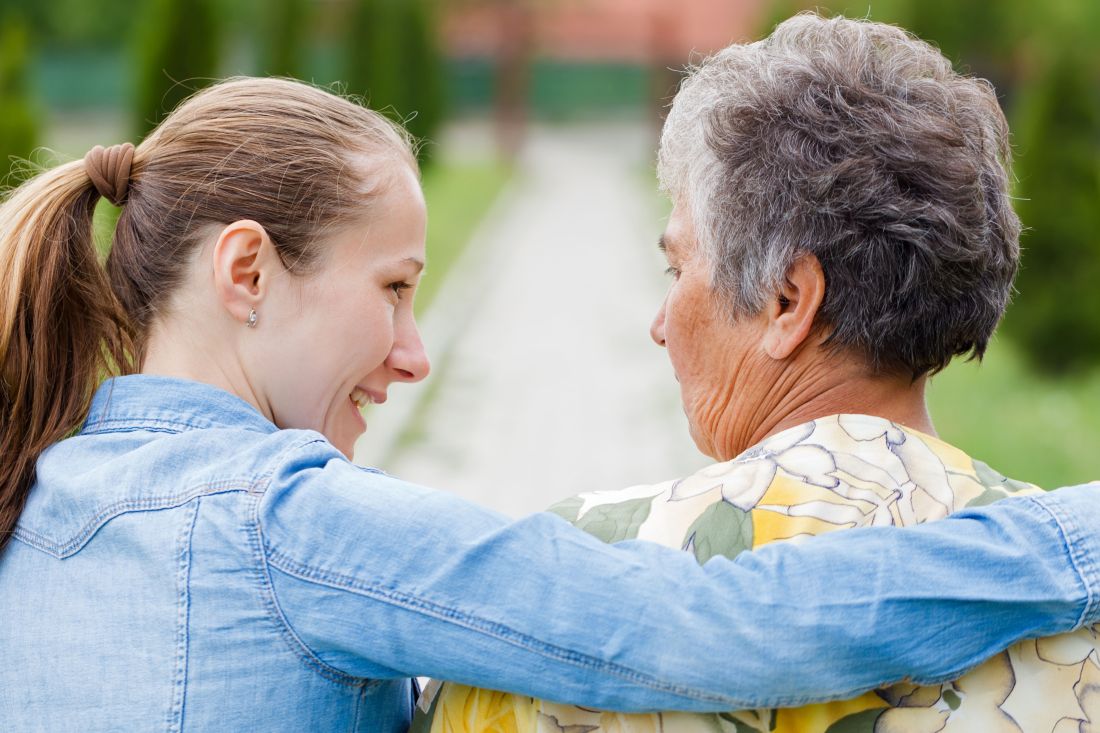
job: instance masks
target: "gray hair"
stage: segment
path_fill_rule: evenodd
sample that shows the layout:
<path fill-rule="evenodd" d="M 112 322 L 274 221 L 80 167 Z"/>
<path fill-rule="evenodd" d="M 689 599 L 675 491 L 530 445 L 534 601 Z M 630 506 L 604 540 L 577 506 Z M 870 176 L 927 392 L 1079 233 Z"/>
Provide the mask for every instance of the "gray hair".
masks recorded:
<path fill-rule="evenodd" d="M 1010 204 L 1008 127 L 989 82 L 957 74 L 939 51 L 897 27 L 865 21 L 800 14 L 780 24 L 770 37 L 756 43 L 730 46 L 691 70 L 674 101 L 660 140 L 659 173 L 662 187 L 679 205 L 688 206 L 699 245 L 713 268 L 713 287 L 735 318 L 758 312 L 776 296 L 790 266 L 803 253 L 813 253 L 823 265 L 827 287 L 818 322 L 832 331 L 827 343 L 862 354 L 874 369 L 920 376 L 940 370 L 957 354 L 980 358 L 1009 300 L 1018 263 L 1020 223 Z"/>

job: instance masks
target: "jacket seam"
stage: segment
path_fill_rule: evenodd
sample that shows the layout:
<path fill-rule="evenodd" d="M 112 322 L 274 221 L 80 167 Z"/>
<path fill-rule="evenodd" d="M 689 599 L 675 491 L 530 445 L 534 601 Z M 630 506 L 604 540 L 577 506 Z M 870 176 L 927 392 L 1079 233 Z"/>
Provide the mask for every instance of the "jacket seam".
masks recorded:
<path fill-rule="evenodd" d="M 250 482 L 237 479 L 223 480 L 204 483 L 173 495 L 122 500 L 108 505 L 95 514 L 74 537 L 62 544 L 24 527 L 17 527 L 13 536 L 29 545 L 60 559 L 79 551 L 96 532 L 110 520 L 127 513 L 157 510 L 180 507 L 201 496 L 240 491 L 251 493 L 262 490 L 259 486 L 269 478 L 263 476 Z"/>
<path fill-rule="evenodd" d="M 178 433 L 193 430 L 227 428 L 242 429 L 254 432 L 264 432 L 256 428 L 209 419 L 186 422 L 174 419 L 139 416 L 123 417 L 108 417 L 89 419 L 79 434 L 90 435 L 109 433 L 146 431 Z"/>
<path fill-rule="evenodd" d="M 757 707 L 716 693 L 704 692 L 668 683 L 628 667 L 548 643 L 520 632 L 500 622 L 489 621 L 422 598 L 337 573 L 322 571 L 300 563 L 267 546 L 268 564 L 283 572 L 307 582 L 353 593 L 429 617 L 448 622 L 531 651 L 545 657 L 588 669 L 605 672 L 642 687 L 692 700 L 719 704 L 734 709 Z"/>
<path fill-rule="evenodd" d="M 259 519 L 259 498 L 253 501 L 249 539 L 259 576 L 260 593 L 265 609 L 275 624 L 288 647 L 308 669 L 328 681 L 347 687 L 359 687 L 365 689 L 379 685 L 383 681 L 351 675 L 321 660 L 319 655 L 297 634 L 279 603 L 271 576 L 265 545 L 262 525 Z M 286 461 L 286 457 L 311 445 L 326 444 L 326 440 L 312 435 L 294 442 L 275 454 L 260 477 L 265 489 L 278 467 Z"/>
<path fill-rule="evenodd" d="M 169 731 L 176 733 L 182 730 L 186 699 L 186 688 L 189 663 L 190 591 L 190 583 L 193 535 L 202 498 L 198 497 L 193 502 L 182 524 L 179 539 L 179 555 L 177 573 L 177 619 L 176 664 L 174 675 L 172 703 L 170 707 L 169 721 Z"/>
<path fill-rule="evenodd" d="M 353 676 L 326 663 L 302 640 L 294 630 L 278 602 L 263 546 L 262 531 L 258 517 L 259 507 L 258 497 L 252 500 L 252 519 L 248 528 L 249 543 L 253 561 L 257 570 L 259 589 L 264 609 L 275 625 L 290 651 L 311 671 L 328 681 L 347 687 L 361 687 L 373 683 L 369 679 Z"/>
<path fill-rule="evenodd" d="M 1071 527 L 1074 523 L 1066 516 L 1059 517 L 1059 512 L 1054 510 L 1054 501 L 1041 501 L 1053 499 L 1053 494 L 1032 494 L 1018 497 L 1022 502 L 1021 507 L 1031 506 L 1036 514 L 1054 523 L 1062 540 L 1063 550 L 1077 580 L 1077 588 L 1085 592 L 1085 601 L 1075 623 L 1075 630 L 1085 624 L 1092 604 L 1097 602 L 1096 590 L 1081 571 L 1079 561 L 1088 562 L 1088 554 L 1076 547 L 1085 540 L 1078 532 L 1069 533 L 1063 521 L 1064 517 Z M 981 658 L 959 666 L 943 675 L 909 678 L 918 686 L 939 685 L 959 678 L 982 663 Z M 862 688 L 849 692 L 845 697 L 852 697 L 862 692 Z M 889 686 L 894 680 L 886 680 L 877 687 Z M 1077 539 L 1070 539 L 1071 534 L 1075 535 Z"/>
<path fill-rule="evenodd" d="M 81 431 L 80 435 L 88 436 L 93 435 L 115 434 L 135 432 L 146 432 L 170 434 L 178 434 L 186 431 L 188 426 L 178 426 L 169 423 L 164 426 L 156 425 L 139 425 L 129 421 L 125 425 L 117 427 L 100 428 Z"/>

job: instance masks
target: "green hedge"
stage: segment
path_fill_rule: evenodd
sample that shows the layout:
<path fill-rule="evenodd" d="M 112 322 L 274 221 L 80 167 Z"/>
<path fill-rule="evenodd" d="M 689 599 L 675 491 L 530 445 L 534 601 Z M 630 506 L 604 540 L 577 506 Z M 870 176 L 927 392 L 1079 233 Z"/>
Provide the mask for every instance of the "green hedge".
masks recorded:
<path fill-rule="evenodd" d="M 193 92 L 214 81 L 219 71 L 220 45 L 219 3 L 215 0 L 150 0 L 136 28 L 136 54 L 137 76 L 134 104 L 134 125 L 139 137 L 144 136 L 169 112 Z"/>
<path fill-rule="evenodd" d="M 13 159 L 28 158 L 36 144 L 38 123 L 35 109 L 30 97 L 28 85 L 28 27 L 24 20 L 15 12 L 6 12 L 0 24 L 0 125 L 0 183 L 10 183 L 8 177 Z"/>

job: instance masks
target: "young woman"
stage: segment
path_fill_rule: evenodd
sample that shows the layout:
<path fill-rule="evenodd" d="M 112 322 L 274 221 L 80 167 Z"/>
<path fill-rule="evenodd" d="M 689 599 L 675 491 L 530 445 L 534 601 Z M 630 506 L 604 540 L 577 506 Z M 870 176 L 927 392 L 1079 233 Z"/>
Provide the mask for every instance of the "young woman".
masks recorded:
<path fill-rule="evenodd" d="M 412 298 L 424 260 L 425 210 L 405 133 L 376 114 L 318 89 L 286 81 L 237 78 L 201 92 L 177 109 L 136 149 L 119 145 L 43 173 L 15 190 L 0 209 L 0 354 L 3 382 L 0 433 L 0 721 L 4 730 L 403 730 L 411 719 L 412 675 L 422 674 L 604 708 L 718 710 L 841 695 L 909 674 L 925 679 L 949 676 L 1022 637 L 1063 632 L 1097 616 L 1093 567 L 1076 555 L 1100 546 L 1094 537 L 1055 521 L 1052 511 L 1097 512 L 1089 497 L 1070 492 L 1042 501 L 1012 501 L 906 534 L 860 533 L 698 566 L 688 554 L 643 543 L 607 546 L 547 514 L 514 522 L 442 494 L 349 463 L 353 442 L 365 429 L 359 408 L 384 401 L 392 383 L 421 380 L 429 368 L 413 319 Z M 100 195 L 122 207 L 105 271 L 96 261 L 90 218 Z M 937 613 L 958 629 L 948 650 L 923 645 L 911 619 Z M 944 545 L 974 561 L 954 568 L 961 584 L 943 588 Z M 899 579 L 889 558 L 901 552 L 916 571 Z M 905 630 L 906 645 L 883 645 Z"/>

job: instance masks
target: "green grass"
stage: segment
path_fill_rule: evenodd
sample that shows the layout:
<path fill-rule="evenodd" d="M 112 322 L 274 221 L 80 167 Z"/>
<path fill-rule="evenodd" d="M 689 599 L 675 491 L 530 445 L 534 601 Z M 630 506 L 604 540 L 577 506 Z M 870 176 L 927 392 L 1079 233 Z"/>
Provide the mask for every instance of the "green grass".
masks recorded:
<path fill-rule="evenodd" d="M 418 314 L 426 311 L 450 268 L 458 258 L 479 223 L 509 177 L 510 172 L 507 166 L 492 161 L 452 163 L 443 159 L 423 173 L 422 185 L 428 209 L 427 256 L 428 265 L 417 294 L 416 309 Z"/>
<path fill-rule="evenodd" d="M 1100 479 L 1100 369 L 1082 377 L 1051 379 L 1037 375 L 1029 369 L 1011 341 L 1000 339 L 991 345 L 983 363 L 956 363 L 932 380 L 928 400 L 933 419 L 941 437 L 1008 476 L 1050 488 Z"/>

